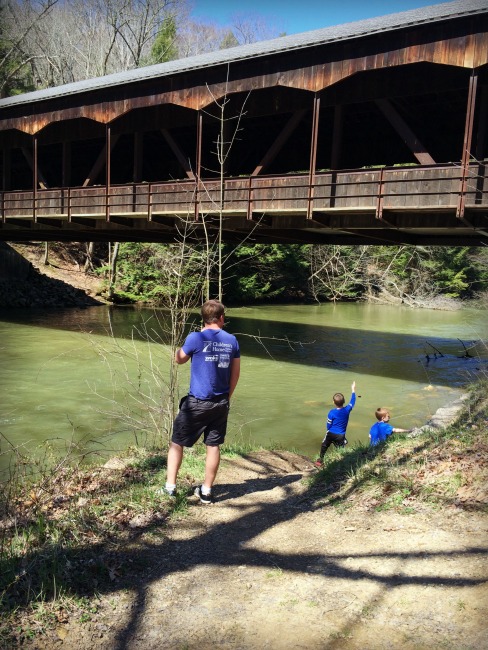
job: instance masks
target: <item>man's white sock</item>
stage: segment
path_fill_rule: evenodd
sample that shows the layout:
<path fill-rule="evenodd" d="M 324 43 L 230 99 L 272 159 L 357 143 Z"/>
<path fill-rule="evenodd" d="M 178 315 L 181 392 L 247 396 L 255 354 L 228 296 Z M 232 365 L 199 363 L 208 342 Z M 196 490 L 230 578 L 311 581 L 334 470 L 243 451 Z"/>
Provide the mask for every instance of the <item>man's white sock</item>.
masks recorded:
<path fill-rule="evenodd" d="M 175 484 L 171 484 L 167 482 L 166 481 L 165 488 L 166 490 L 170 491 L 175 490 L 176 486 Z"/>
<path fill-rule="evenodd" d="M 201 492 L 203 495 L 207 495 L 211 494 L 211 488 L 209 488 L 202 484 L 201 488 Z"/>

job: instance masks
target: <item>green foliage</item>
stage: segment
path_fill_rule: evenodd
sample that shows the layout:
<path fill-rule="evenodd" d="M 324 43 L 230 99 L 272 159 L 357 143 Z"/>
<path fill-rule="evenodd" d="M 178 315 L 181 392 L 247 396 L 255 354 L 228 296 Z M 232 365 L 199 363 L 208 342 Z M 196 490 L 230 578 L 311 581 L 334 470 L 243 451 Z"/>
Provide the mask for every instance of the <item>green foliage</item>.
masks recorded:
<path fill-rule="evenodd" d="M 24 58 L 18 47 L 12 40 L 5 18 L 6 7 L 4 3 L 0 3 L 0 97 L 10 96 L 20 94 L 34 89 L 29 67 L 24 62 Z"/>
<path fill-rule="evenodd" d="M 183 261 L 180 257 L 181 251 L 178 245 L 168 244 L 145 244 L 132 242 L 121 244 L 119 255 L 116 294 L 131 300 L 138 300 L 166 306 L 170 298 L 174 296 L 177 290 L 186 295 L 192 294 L 201 282 L 201 269 L 204 264 L 201 251 L 197 248 L 188 251 Z"/>
<path fill-rule="evenodd" d="M 156 36 L 151 49 L 151 54 L 149 63 L 161 63 L 173 60 L 178 58 L 178 50 L 176 46 L 176 36 L 177 30 L 176 21 L 173 16 L 169 16 L 164 19 L 161 25 Z"/>
<path fill-rule="evenodd" d="M 453 297 L 469 297 L 474 291 L 486 289 L 488 284 L 488 273 L 487 268 L 488 256 L 480 254 L 476 248 L 464 247 L 435 247 L 430 249 L 430 258 L 424 263 L 432 276 L 434 285 L 441 294 Z"/>
<path fill-rule="evenodd" d="M 220 45 L 220 49 L 225 49 L 237 46 L 239 45 L 239 42 L 234 34 L 230 29 L 225 35 Z"/>
<path fill-rule="evenodd" d="M 381 246 L 372 248 L 368 261 L 369 269 L 369 281 L 377 284 L 380 289 L 388 284 L 396 287 L 399 297 L 410 295 L 430 296 L 441 295 L 452 298 L 462 298 L 471 297 L 475 291 L 484 291 L 488 284 L 488 273 L 486 269 L 487 256 L 479 253 L 477 249 L 468 247 L 421 247 L 405 246 L 395 247 Z"/>
<path fill-rule="evenodd" d="M 264 301 L 285 301 L 295 299 L 305 299 L 307 295 L 308 264 L 306 254 L 308 246 L 295 244 L 288 245 L 276 244 L 256 244 L 252 245 L 244 245 L 230 252 L 224 271 L 226 282 L 225 291 L 227 298 L 230 302 L 246 303 Z"/>
<path fill-rule="evenodd" d="M 282 244 L 247 244 L 236 247 L 230 244 L 223 244 L 224 300 L 230 304 L 246 304 L 262 302 L 282 302 L 314 300 L 358 300 L 369 294 L 384 292 L 408 303 L 407 298 L 428 300 L 436 296 L 459 298 L 469 298 L 488 290 L 488 250 L 465 247 L 361 246 L 350 246 Z M 120 249 L 116 293 L 119 298 L 132 301 L 142 301 L 166 306 L 177 290 L 184 295 L 203 293 L 203 270 L 206 264 L 205 250 L 201 247 L 185 247 L 185 260 L 180 260 L 181 250 L 177 244 L 123 243 Z"/>

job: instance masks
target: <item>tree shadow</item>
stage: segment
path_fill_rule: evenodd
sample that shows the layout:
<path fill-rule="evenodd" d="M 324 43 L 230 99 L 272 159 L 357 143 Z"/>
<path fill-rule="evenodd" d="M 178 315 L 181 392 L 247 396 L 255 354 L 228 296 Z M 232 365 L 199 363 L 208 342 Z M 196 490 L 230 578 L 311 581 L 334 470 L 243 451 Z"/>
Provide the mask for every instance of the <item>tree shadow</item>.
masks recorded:
<path fill-rule="evenodd" d="M 355 583 L 374 582 L 380 590 L 388 590 L 400 585 L 465 588 L 478 585 L 486 581 L 486 577 L 474 578 L 468 575 L 433 575 L 426 570 L 407 575 L 401 571 L 390 573 L 372 568 L 353 568 L 345 564 L 345 560 L 376 559 L 397 560 L 400 567 L 407 559 L 484 557 L 488 547 L 471 546 L 439 551 L 402 551 L 380 550 L 376 552 L 346 554 L 339 550 L 311 553 L 298 550 L 293 553 L 281 553 L 275 550 L 264 551 L 252 545 L 261 534 L 275 526 L 295 520 L 299 515 L 323 508 L 323 495 L 314 483 L 303 492 L 294 490 L 294 483 L 302 479 L 302 473 L 284 474 L 250 479 L 241 484 L 224 483 L 218 487 L 218 494 L 223 504 L 236 500 L 234 518 L 225 521 L 211 520 L 212 512 L 220 506 L 194 506 L 208 508 L 210 525 L 183 539 L 155 538 L 154 532 L 165 532 L 165 524 L 140 526 L 123 545 L 108 536 L 103 540 L 67 548 L 59 544 L 56 550 L 53 565 L 44 567 L 46 584 L 53 580 L 49 573 L 56 563 L 56 590 L 60 593 L 92 597 L 96 594 L 110 594 L 126 589 L 135 596 L 127 622 L 121 625 L 111 646 L 115 650 L 124 650 L 130 647 L 145 615 L 150 588 L 155 583 L 180 572 L 187 573 L 202 565 L 223 568 L 239 567 L 243 565 L 271 569 L 278 567 L 285 572 L 317 575 L 331 580 L 340 579 Z M 24 556 L 16 574 L 19 589 L 23 580 L 28 582 L 30 573 L 37 570 L 47 552 L 44 547 Z M 339 469 L 349 467 L 353 461 L 368 458 L 362 450 L 350 450 L 351 458 L 342 457 L 333 461 Z M 280 488 L 282 497 L 272 502 L 260 495 L 272 488 Z M 239 503 L 238 498 L 246 493 L 254 497 L 250 504 Z M 172 525 L 185 527 L 194 524 L 191 518 Z M 381 450 L 374 450 L 375 457 L 381 455 Z M 30 590 L 32 600 L 37 592 Z M 267 467 L 263 464 L 263 475 Z"/>
<path fill-rule="evenodd" d="M 233 316 L 226 328 L 238 337 L 243 356 L 258 359 L 267 359 L 300 365 L 350 371 L 360 374 L 388 377 L 423 383 L 427 367 L 432 383 L 443 385 L 465 384 L 466 373 L 475 374 L 488 363 L 486 345 L 478 339 L 470 357 L 463 357 L 463 344 L 458 338 L 434 337 L 424 335 L 388 332 L 361 327 L 351 330 L 325 322 L 320 324 L 266 320 L 250 316 Z M 164 343 L 168 317 L 164 310 L 143 310 L 130 307 L 110 307 L 105 310 L 95 307 L 82 310 L 62 309 L 52 310 L 48 309 L 22 310 L 2 310 L 2 320 L 27 325 L 31 323 L 37 327 L 44 327 L 123 339 L 146 341 L 150 329 L 153 341 Z M 443 356 L 430 356 L 425 353 L 426 345 L 441 350 Z M 193 321 L 187 324 L 187 332 L 198 327 L 199 318 L 196 314 Z"/>

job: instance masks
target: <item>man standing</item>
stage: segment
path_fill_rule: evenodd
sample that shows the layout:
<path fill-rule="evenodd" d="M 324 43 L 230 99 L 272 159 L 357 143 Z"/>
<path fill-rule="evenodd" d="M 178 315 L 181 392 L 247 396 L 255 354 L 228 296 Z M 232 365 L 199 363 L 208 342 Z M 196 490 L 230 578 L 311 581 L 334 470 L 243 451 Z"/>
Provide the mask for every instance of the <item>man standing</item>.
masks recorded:
<path fill-rule="evenodd" d="M 204 326 L 200 332 L 193 332 L 188 335 L 182 347 L 175 352 L 176 363 L 183 364 L 191 359 L 190 387 L 189 393 L 180 404 L 180 410 L 173 423 L 173 433 L 167 460 L 167 478 L 165 490 L 169 495 L 174 496 L 177 476 L 183 457 L 184 447 L 192 447 L 203 434 L 206 452 L 205 478 L 203 484 L 196 489 L 195 493 L 203 504 L 213 504 L 212 488 L 220 462 L 220 446 L 225 440 L 230 399 L 238 382 L 240 371 L 240 350 L 236 337 L 223 330 L 225 309 L 223 304 L 216 300 L 209 300 L 203 304 L 201 310 Z"/>

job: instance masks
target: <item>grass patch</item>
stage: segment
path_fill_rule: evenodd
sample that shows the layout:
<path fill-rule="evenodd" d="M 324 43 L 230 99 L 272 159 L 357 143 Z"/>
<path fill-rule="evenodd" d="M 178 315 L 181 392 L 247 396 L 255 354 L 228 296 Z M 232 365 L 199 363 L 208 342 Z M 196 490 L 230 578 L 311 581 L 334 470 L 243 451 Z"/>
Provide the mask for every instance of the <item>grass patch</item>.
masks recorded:
<path fill-rule="evenodd" d="M 43 459 L 43 463 L 23 457 L 7 482 L 0 486 L 0 647 L 16 647 L 69 619 L 87 623 L 97 614 L 97 593 L 109 592 L 115 584 L 124 583 L 129 561 L 131 573 L 147 569 L 137 553 L 131 554 L 130 549 L 164 538 L 165 521 L 185 517 L 188 512 L 187 497 L 193 493 L 193 487 L 203 479 L 205 470 L 205 445 L 198 444 L 185 452 L 179 475 L 176 500 L 157 492 L 166 482 L 166 454 L 160 450 L 147 450 L 131 446 L 122 457 L 112 459 L 103 466 L 76 466 Z M 249 444 L 236 443 L 224 446 L 221 451 L 223 460 L 242 456 L 258 450 Z"/>
<path fill-rule="evenodd" d="M 178 495 L 175 500 L 157 493 L 166 479 L 166 454 L 159 450 L 129 449 L 126 458 L 114 459 L 103 466 L 82 467 L 59 463 L 49 467 L 29 466 L 27 459 L 0 489 L 0 646 L 15 647 L 69 620 L 87 623 L 98 616 L 98 594 L 131 589 L 130 577 L 146 571 L 151 547 L 160 548 L 160 541 L 164 539 L 166 521 L 187 516 L 187 496 L 204 475 L 205 447 L 199 444 L 185 452 L 178 480 Z M 488 423 L 486 394 L 488 381 L 473 388 L 469 403 L 456 424 L 443 431 L 432 431 L 415 438 L 396 435 L 384 445 L 373 448 L 363 445 L 349 446 L 344 449 L 329 449 L 322 469 L 306 480 L 308 488 L 307 498 L 317 507 L 333 507 L 340 514 L 360 504 L 362 510 L 392 511 L 408 515 L 425 508 L 455 507 L 483 511 L 487 509 Z M 231 459 L 264 449 L 245 444 L 223 446 L 222 459 Z M 277 580 L 283 576 L 282 570 L 276 566 L 267 572 L 266 579 Z M 143 546 L 147 554 L 134 552 Z"/>
<path fill-rule="evenodd" d="M 204 466 L 204 454 L 188 454 L 182 467 L 182 490 L 175 500 L 156 492 L 164 484 L 166 471 L 166 454 L 131 448 L 124 459 L 113 459 L 104 466 L 79 467 L 67 466 L 41 469 L 25 474 L 13 473 L 11 480 L 1 486 L 0 500 L 0 645 L 14 647 L 59 623 L 66 616 L 88 623 L 96 612 L 96 591 L 103 591 L 124 573 L 118 555 L 124 545 L 150 538 L 162 530 L 167 519 L 184 516 L 188 510 L 184 486 L 196 478 Z"/>
<path fill-rule="evenodd" d="M 486 393 L 488 382 L 482 380 L 472 388 L 469 402 L 454 425 L 442 430 L 430 430 L 413 439 L 406 434 L 396 434 L 383 445 L 372 448 L 360 444 L 352 448 L 334 450 L 326 455 L 323 469 L 309 479 L 310 493 L 321 507 L 331 506 L 341 513 L 358 503 L 371 510 L 382 511 L 392 510 L 405 515 L 412 514 L 423 508 L 434 508 L 450 506 L 487 512 L 488 445 L 487 441 L 488 417 Z"/>

